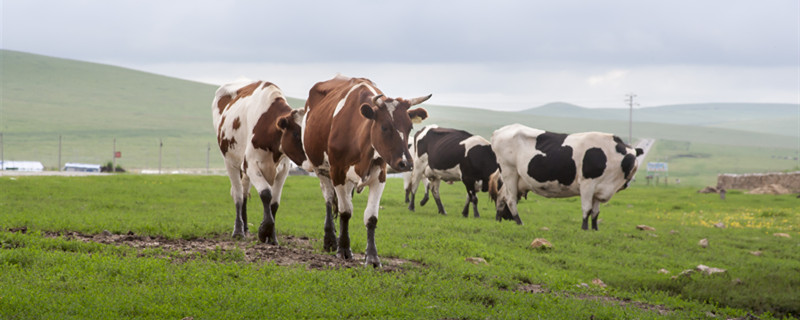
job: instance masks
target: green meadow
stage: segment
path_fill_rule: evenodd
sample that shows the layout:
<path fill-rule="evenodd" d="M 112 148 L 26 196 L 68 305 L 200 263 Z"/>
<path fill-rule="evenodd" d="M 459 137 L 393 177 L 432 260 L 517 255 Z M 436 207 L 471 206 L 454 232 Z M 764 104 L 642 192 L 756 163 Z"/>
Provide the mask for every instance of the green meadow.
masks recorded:
<path fill-rule="evenodd" d="M 714 194 L 697 194 L 696 188 L 681 186 L 647 186 L 640 180 L 601 207 L 599 232 L 582 231 L 579 198 L 547 199 L 532 194 L 519 205 L 524 226 L 494 220 L 493 205 L 485 194 L 480 195 L 481 218 L 463 218 L 458 214 L 465 201 L 462 185 L 442 185 L 442 198 L 449 215 L 439 215 L 431 203 L 409 213 L 404 202 L 401 179 L 389 179 L 382 200 L 376 239 L 380 258 L 408 261 L 391 270 L 348 266 L 312 268 L 302 262 L 284 267 L 272 261 L 249 259 L 246 252 L 271 249 L 251 238 L 239 242 L 237 249 L 216 249 L 187 253 L 163 247 L 143 248 L 74 240 L 68 234 L 100 235 L 104 233 L 196 241 L 228 241 L 234 215 L 227 177 L 175 175 L 116 175 L 84 177 L 0 177 L 0 319 L 52 319 L 56 318 L 155 319 L 345 318 L 482 319 L 712 319 L 745 318 L 749 313 L 761 319 L 800 318 L 800 215 L 796 196 L 752 195 L 733 190 L 724 201 Z M 317 178 L 295 176 L 288 178 L 277 220 L 280 246 L 290 246 L 285 237 L 309 239 L 311 255 L 332 255 L 322 251 L 324 206 Z M 367 194 L 356 194 L 351 234 L 353 253 L 364 253 L 366 230 L 360 224 Z M 727 270 L 723 273 L 678 275 L 699 265 Z M 257 227 L 261 209 L 260 201 L 250 201 L 251 222 Z M 549 249 L 532 249 L 529 245 L 536 238 L 545 238 L 554 245 Z M 470 263 L 466 258 L 483 258 L 486 263 Z M 648 225 L 655 230 L 638 230 L 636 225 Z M 701 239 L 709 240 L 706 249 L 697 244 Z M 722 221 L 726 228 L 713 226 Z"/>

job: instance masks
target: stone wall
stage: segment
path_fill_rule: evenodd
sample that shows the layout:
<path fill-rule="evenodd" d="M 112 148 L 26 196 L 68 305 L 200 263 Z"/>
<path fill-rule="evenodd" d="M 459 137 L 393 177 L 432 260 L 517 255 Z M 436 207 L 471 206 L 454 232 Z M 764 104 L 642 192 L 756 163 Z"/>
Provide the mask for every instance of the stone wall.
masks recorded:
<path fill-rule="evenodd" d="M 800 192 L 800 171 L 795 172 L 781 173 L 747 174 L 719 174 L 718 179 L 717 188 L 751 190 L 758 188 L 775 184 L 782 186 L 794 193 Z"/>

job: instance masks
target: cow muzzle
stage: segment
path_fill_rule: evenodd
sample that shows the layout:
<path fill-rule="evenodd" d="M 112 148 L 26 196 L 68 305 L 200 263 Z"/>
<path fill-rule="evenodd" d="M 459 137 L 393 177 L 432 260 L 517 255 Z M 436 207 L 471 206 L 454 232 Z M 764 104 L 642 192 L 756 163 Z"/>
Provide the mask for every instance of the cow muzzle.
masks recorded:
<path fill-rule="evenodd" d="M 401 159 L 396 163 L 395 168 L 395 169 L 400 172 L 404 172 L 411 171 L 413 168 L 413 163 L 407 160 Z"/>

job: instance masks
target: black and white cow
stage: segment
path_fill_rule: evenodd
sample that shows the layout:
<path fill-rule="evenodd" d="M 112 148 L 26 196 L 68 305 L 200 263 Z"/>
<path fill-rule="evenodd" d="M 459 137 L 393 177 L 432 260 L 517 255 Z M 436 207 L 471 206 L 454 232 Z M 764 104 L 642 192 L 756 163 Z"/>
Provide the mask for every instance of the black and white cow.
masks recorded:
<path fill-rule="evenodd" d="M 497 221 L 503 218 L 515 220 L 518 224 L 522 223 L 518 216 L 517 205 L 518 200 L 529 191 L 550 198 L 568 197 L 580 195 L 583 215 L 582 230 L 588 230 L 588 217 L 592 217 L 592 229 L 597 230 L 597 220 L 599 213 L 599 204 L 607 202 L 617 192 L 626 188 L 638 169 L 637 156 L 643 153 L 642 149 L 634 149 L 627 145 L 618 137 L 608 133 L 592 132 L 569 134 L 554 133 L 528 127 L 518 124 L 512 124 L 496 130 L 492 137 L 492 147 L 497 156 L 501 174 L 493 176 L 490 194 L 497 204 Z"/>
<path fill-rule="evenodd" d="M 429 179 L 429 184 L 426 189 L 426 195 L 420 205 L 427 203 L 427 188 L 432 192 L 440 214 L 446 214 L 439 195 L 439 187 L 441 181 L 449 182 L 462 181 L 467 189 L 467 201 L 461 214 L 466 218 L 469 213 L 469 203 L 473 204 L 474 217 L 479 217 L 477 191 L 487 192 L 491 174 L 498 169 L 496 157 L 489 142 L 483 138 L 465 131 L 440 127 L 433 125 L 423 128 L 415 134 L 413 145 L 414 168 L 406 194 L 410 194 L 409 210 L 414 211 L 414 197 L 418 186 L 423 177 Z"/>

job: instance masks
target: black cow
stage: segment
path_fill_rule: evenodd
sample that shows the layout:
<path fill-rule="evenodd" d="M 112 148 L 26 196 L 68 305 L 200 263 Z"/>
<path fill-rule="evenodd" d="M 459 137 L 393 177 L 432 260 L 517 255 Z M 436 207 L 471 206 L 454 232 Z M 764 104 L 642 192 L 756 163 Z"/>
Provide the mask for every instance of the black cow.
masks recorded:
<path fill-rule="evenodd" d="M 423 176 L 429 180 L 428 189 L 432 192 L 440 214 L 446 214 L 439 195 L 439 186 L 441 181 L 452 183 L 459 180 L 463 182 L 467 191 L 467 200 L 462 213 L 463 217 L 468 217 L 469 211 L 469 204 L 473 203 L 474 217 L 479 217 L 477 191 L 487 192 L 490 175 L 498 169 L 497 160 L 489 142 L 485 139 L 462 130 L 440 128 L 434 124 L 423 128 L 415 134 L 413 146 L 414 169 L 411 174 L 410 182 L 406 188 L 406 195 L 410 194 L 409 210 L 414 211 L 414 197 L 418 186 Z M 424 205 L 428 198 L 426 189 L 426 196 L 420 204 Z"/>

